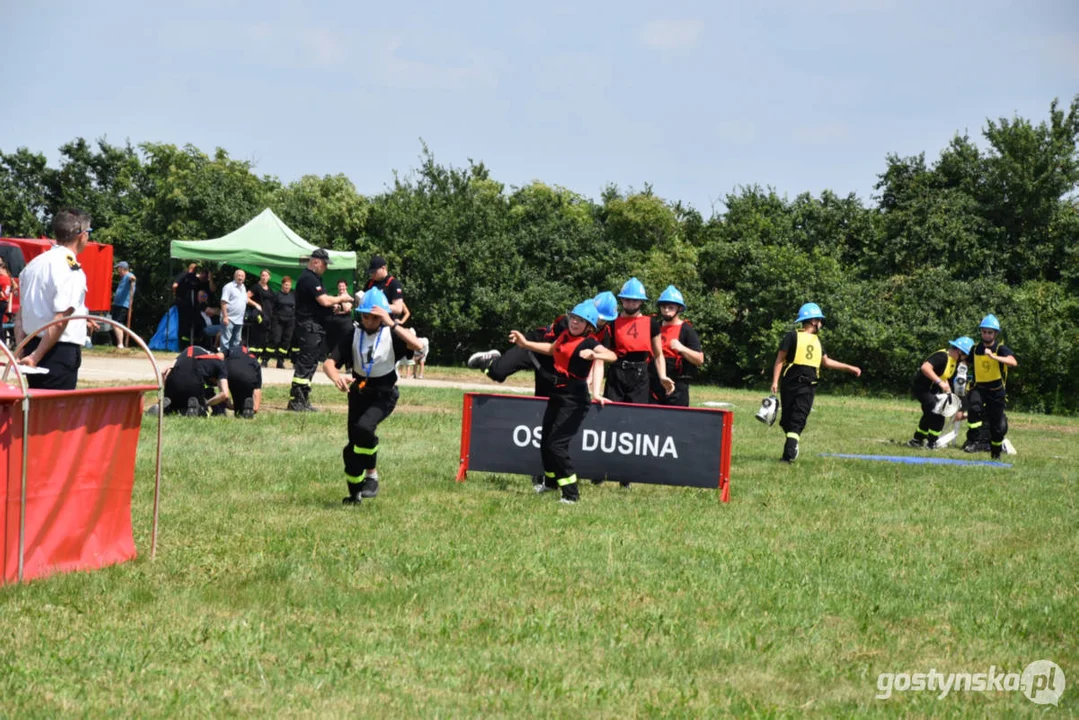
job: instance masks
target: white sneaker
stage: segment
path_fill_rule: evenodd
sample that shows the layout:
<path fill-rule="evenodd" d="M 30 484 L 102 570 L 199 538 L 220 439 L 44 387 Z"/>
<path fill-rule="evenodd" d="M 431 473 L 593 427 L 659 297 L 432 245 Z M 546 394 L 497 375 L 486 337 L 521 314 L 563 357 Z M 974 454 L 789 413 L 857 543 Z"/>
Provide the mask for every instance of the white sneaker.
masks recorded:
<path fill-rule="evenodd" d="M 533 488 L 535 493 L 540 494 L 546 493 L 554 490 L 554 488 L 549 487 L 544 483 L 534 483 Z"/>
<path fill-rule="evenodd" d="M 467 366 L 472 369 L 485 369 L 491 365 L 495 360 L 501 357 L 501 352 L 495 349 L 479 352 L 472 354 L 467 361 Z"/>
<path fill-rule="evenodd" d="M 565 497 L 561 497 L 563 498 L 560 498 L 560 503 L 569 505 L 573 505 L 577 504 L 577 501 Z"/>

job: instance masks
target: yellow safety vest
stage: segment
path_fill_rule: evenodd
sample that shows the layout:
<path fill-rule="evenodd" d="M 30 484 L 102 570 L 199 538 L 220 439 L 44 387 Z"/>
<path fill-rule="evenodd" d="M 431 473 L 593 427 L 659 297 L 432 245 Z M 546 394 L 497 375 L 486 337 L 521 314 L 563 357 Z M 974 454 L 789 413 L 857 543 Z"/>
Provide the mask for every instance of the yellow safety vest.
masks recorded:
<path fill-rule="evenodd" d="M 979 347 L 983 349 L 983 354 L 974 354 L 973 358 L 974 378 L 975 384 L 988 385 L 994 385 L 998 382 L 1002 384 L 1006 381 L 1006 372 L 1003 365 L 998 361 L 991 358 L 984 354 L 985 346 L 980 344 Z"/>
<path fill-rule="evenodd" d="M 947 364 L 945 370 L 940 375 L 940 379 L 948 380 L 954 375 L 958 364 L 958 360 L 950 355 L 947 349 L 943 349 L 938 352 L 945 352 L 947 356 Z"/>
<path fill-rule="evenodd" d="M 819 372 L 822 354 L 820 341 L 816 334 L 797 330 L 796 337 L 797 344 L 792 357 L 788 358 L 788 363 L 784 371 L 784 375 L 791 365 L 799 365 L 812 367 Z"/>

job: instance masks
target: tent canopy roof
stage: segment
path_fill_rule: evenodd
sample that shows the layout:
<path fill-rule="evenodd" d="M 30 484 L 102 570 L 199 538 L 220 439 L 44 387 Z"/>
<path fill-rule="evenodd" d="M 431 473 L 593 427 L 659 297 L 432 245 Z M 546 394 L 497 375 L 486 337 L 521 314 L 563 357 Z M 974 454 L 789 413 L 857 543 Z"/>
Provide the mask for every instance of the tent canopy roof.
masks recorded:
<path fill-rule="evenodd" d="M 268 208 L 243 226 L 219 238 L 199 241 L 174 240 L 170 247 L 171 259 L 200 260 L 230 264 L 239 267 L 302 268 L 316 247 L 299 236 Z M 356 253 L 329 250 L 329 270 L 354 272 L 356 267 Z"/>

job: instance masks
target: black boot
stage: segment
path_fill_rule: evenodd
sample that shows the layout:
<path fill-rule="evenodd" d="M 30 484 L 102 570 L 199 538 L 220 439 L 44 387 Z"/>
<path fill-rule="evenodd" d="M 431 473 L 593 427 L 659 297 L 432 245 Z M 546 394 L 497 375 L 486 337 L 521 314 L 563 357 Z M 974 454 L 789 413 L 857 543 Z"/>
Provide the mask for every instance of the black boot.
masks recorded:
<path fill-rule="evenodd" d="M 345 505 L 358 505 L 362 502 L 361 493 L 362 483 L 347 482 L 349 495 L 344 498 L 342 502 Z"/>
<path fill-rule="evenodd" d="M 798 439 L 792 438 L 787 438 L 785 444 L 783 454 L 781 460 L 792 464 L 797 458 L 799 453 L 799 443 Z"/>
<path fill-rule="evenodd" d="M 319 410 L 312 405 L 309 398 L 311 391 L 311 385 L 307 385 L 303 387 L 303 399 L 304 411 L 309 412 L 317 412 Z"/>
<path fill-rule="evenodd" d="M 287 410 L 297 412 L 302 412 L 306 411 L 304 390 L 306 386 L 294 383 L 290 387 L 290 398 L 287 406 Z"/>

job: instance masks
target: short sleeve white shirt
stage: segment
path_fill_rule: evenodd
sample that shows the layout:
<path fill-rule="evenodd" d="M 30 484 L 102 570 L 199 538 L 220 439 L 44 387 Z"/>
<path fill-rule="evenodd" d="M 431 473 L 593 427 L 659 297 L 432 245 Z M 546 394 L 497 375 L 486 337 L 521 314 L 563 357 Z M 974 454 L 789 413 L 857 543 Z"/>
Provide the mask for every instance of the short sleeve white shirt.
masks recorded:
<path fill-rule="evenodd" d="M 86 275 L 79 265 L 74 253 L 65 246 L 57 246 L 31 260 L 20 274 L 20 309 L 23 329 L 27 336 L 36 335 L 43 326 L 54 319 L 58 313 L 87 314 L 85 303 L 87 288 Z M 60 342 L 84 345 L 87 337 L 86 320 L 73 320 L 68 323 L 59 339 Z"/>

